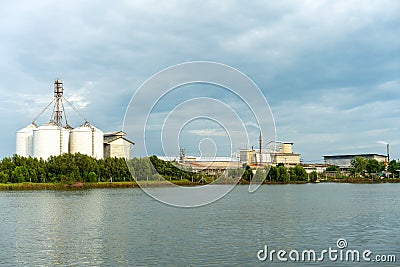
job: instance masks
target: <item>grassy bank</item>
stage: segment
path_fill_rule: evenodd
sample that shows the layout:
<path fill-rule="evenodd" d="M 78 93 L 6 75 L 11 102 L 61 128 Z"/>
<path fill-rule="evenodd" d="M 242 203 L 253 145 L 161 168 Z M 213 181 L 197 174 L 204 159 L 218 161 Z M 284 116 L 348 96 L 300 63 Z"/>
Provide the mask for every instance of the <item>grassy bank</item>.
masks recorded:
<path fill-rule="evenodd" d="M 7 190 L 78 190 L 96 188 L 124 188 L 133 187 L 135 183 L 131 182 L 116 182 L 112 183 L 110 182 L 88 183 L 76 183 L 72 184 L 56 183 L 33 183 L 26 182 L 22 183 L 9 183 L 5 184 L 0 182 L 0 190 L 6 191 Z"/>
<path fill-rule="evenodd" d="M 87 183 L 83 183 L 79 182 L 71 184 L 59 183 L 32 183 L 28 182 L 18 183 L 0 183 L 0 191 L 17 190 L 79 190 L 99 188 L 132 188 L 141 186 L 146 187 L 157 187 L 170 186 L 170 183 L 163 181 L 141 181 L 137 182 L 105 182 Z M 187 180 L 177 180 L 175 181 L 170 181 L 176 184 L 182 186 L 190 186 L 201 185 Z"/>
<path fill-rule="evenodd" d="M 129 182 L 107 182 L 85 183 L 78 182 L 73 184 L 57 183 L 31 183 L 27 182 L 21 183 L 0 183 L 0 191 L 33 190 L 79 190 L 99 188 L 131 188 L 146 187 L 163 187 L 170 186 L 170 183 L 165 181 L 149 181 Z M 392 179 L 355 179 L 347 178 L 345 179 L 329 179 L 320 182 L 339 183 L 351 183 L 366 184 L 389 183 L 400 183 L 400 178 Z M 180 186 L 192 186 L 205 185 L 202 183 L 194 182 L 184 179 L 180 180 L 172 180 L 171 182 Z M 305 184 L 310 182 L 298 181 L 285 183 L 281 182 L 271 182 L 267 181 L 262 184 L 268 185 L 281 184 Z M 241 180 L 238 184 L 249 184 L 249 182 Z M 228 182 L 227 182 L 222 184 L 233 184 Z"/>
<path fill-rule="evenodd" d="M 400 183 L 400 179 L 399 178 L 389 179 L 379 179 L 361 178 L 339 178 L 335 179 L 328 179 L 320 182 L 325 182 L 344 183 L 358 183 L 367 184 L 386 183 Z"/>

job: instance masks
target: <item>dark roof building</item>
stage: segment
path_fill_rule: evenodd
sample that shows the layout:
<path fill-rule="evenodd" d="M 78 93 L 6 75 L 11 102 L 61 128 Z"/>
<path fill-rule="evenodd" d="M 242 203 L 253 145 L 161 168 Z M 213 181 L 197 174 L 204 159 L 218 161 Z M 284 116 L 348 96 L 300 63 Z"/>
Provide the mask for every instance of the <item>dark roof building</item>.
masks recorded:
<path fill-rule="evenodd" d="M 351 160 L 358 156 L 361 157 L 369 159 L 375 159 L 379 162 L 387 162 L 387 156 L 378 154 L 346 154 L 344 155 L 332 155 L 324 156 L 324 160 L 326 164 L 331 165 L 335 165 L 343 168 L 347 168 L 351 166 Z"/>

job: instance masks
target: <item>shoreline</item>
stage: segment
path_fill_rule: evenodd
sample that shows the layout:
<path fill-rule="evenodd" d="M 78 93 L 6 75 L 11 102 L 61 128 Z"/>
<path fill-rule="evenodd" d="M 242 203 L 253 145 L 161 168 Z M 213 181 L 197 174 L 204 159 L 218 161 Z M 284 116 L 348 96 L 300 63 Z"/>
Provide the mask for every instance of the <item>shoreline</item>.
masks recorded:
<path fill-rule="evenodd" d="M 78 182 L 73 184 L 53 183 L 32 183 L 28 182 L 20 183 L 0 183 L 0 191 L 11 191 L 34 190 L 83 190 L 101 188 L 130 188 L 153 187 L 169 187 L 171 186 L 170 182 L 164 181 L 131 181 L 129 182 L 108 182 L 86 183 Z M 321 181 L 319 183 L 337 183 L 360 184 L 371 184 L 394 183 L 400 183 L 400 178 L 394 179 L 384 179 L 380 180 L 362 179 L 333 179 Z M 174 180 L 173 183 L 178 186 L 195 186 L 206 185 L 203 183 L 194 182 L 182 180 Z M 296 184 L 319 184 L 315 183 L 302 181 L 286 182 L 265 182 L 261 185 L 273 185 Z M 217 185 L 231 185 L 236 183 L 225 182 L 216 184 Z M 245 185 L 250 183 L 247 181 L 240 181 L 237 185 Z"/>

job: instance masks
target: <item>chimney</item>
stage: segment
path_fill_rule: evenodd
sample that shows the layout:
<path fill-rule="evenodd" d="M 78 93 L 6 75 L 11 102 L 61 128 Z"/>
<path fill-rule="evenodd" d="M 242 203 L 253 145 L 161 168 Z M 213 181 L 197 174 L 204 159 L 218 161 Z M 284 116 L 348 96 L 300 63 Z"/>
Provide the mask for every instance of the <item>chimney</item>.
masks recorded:
<path fill-rule="evenodd" d="M 388 164 L 390 161 L 390 153 L 389 144 L 387 144 L 387 156 Z"/>

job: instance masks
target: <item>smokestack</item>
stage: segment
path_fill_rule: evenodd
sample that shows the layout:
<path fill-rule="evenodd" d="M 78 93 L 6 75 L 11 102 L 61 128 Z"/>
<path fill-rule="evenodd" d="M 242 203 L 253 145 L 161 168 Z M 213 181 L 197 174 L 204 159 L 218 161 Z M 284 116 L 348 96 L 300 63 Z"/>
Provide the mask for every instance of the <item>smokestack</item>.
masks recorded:
<path fill-rule="evenodd" d="M 390 153 L 389 144 L 387 144 L 387 156 L 388 164 L 390 161 Z"/>
<path fill-rule="evenodd" d="M 259 141 L 259 149 L 260 165 L 262 162 L 262 135 L 260 130 Z"/>

